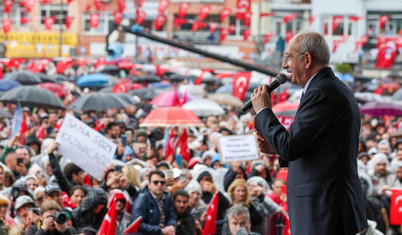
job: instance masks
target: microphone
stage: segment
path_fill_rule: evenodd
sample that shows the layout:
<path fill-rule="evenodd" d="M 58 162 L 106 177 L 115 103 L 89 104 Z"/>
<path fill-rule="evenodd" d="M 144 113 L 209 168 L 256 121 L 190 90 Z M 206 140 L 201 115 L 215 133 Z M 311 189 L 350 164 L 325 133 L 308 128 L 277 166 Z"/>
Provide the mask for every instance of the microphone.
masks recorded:
<path fill-rule="evenodd" d="M 278 87 L 283 84 L 287 81 L 287 77 L 285 74 L 281 73 L 276 76 L 276 77 L 268 86 L 268 94 L 269 94 Z M 247 111 L 251 108 L 252 108 L 252 103 L 251 98 L 241 109 L 242 112 L 246 112 Z"/>

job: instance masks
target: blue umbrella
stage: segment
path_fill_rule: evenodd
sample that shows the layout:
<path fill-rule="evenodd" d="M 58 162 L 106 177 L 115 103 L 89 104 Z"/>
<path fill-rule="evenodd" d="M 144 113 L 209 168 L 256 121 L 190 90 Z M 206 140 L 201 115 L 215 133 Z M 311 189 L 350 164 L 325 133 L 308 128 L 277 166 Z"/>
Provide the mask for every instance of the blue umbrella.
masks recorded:
<path fill-rule="evenodd" d="M 152 82 L 154 83 L 150 83 L 148 86 L 155 89 L 162 89 L 172 87 L 172 84 L 170 83 Z"/>
<path fill-rule="evenodd" d="M 104 74 L 96 73 L 95 74 L 91 74 L 80 77 L 76 83 L 77 86 L 82 87 L 100 87 L 104 86 L 109 82 L 110 78 L 110 77 Z"/>
<path fill-rule="evenodd" d="M 21 86 L 22 84 L 14 80 L 11 80 L 3 79 L 1 80 L 0 81 L 0 91 L 7 91 L 15 87 Z"/>

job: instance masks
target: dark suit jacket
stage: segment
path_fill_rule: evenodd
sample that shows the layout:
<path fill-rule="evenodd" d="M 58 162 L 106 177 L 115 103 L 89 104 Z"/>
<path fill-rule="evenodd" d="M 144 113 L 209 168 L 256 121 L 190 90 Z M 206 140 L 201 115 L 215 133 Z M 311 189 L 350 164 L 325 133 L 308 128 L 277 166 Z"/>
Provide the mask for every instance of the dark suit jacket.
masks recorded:
<path fill-rule="evenodd" d="M 289 162 L 289 169 L 287 186 L 288 202 L 291 231 L 292 235 L 306 235 L 323 234 L 328 235 L 349 234 L 354 235 L 367 227 L 367 222 L 363 196 L 357 172 L 357 162 L 358 142 L 360 126 L 360 114 L 358 106 L 352 91 L 335 76 L 330 68 L 324 68 L 316 74 L 310 83 L 297 111 L 294 121 L 288 131 L 280 124 L 271 109 L 265 109 L 258 113 L 255 119 L 255 126 L 282 159 Z"/>

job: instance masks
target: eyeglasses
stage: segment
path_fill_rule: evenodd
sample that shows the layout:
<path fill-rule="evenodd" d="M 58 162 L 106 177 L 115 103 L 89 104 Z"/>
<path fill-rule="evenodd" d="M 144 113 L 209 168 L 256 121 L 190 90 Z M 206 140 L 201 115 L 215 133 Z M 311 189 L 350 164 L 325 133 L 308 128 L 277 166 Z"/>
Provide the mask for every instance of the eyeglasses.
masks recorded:
<path fill-rule="evenodd" d="M 155 185 L 158 185 L 160 182 L 161 185 L 165 185 L 166 183 L 166 181 L 158 181 L 156 180 L 151 182 Z"/>

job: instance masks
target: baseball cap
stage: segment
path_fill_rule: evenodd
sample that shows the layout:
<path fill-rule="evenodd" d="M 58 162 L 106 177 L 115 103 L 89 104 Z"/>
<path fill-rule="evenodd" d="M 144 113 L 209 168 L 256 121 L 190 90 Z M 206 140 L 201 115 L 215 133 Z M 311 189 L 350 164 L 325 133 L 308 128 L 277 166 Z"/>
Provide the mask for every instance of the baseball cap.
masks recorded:
<path fill-rule="evenodd" d="M 58 192 L 62 192 L 61 188 L 56 184 L 50 184 L 46 186 L 45 191 L 47 196 L 51 193 L 56 191 Z"/>
<path fill-rule="evenodd" d="M 23 206 L 24 205 L 29 203 L 33 205 L 34 205 L 34 202 L 32 198 L 26 195 L 23 195 L 21 196 L 16 199 L 16 203 L 15 208 L 17 210 Z"/>

